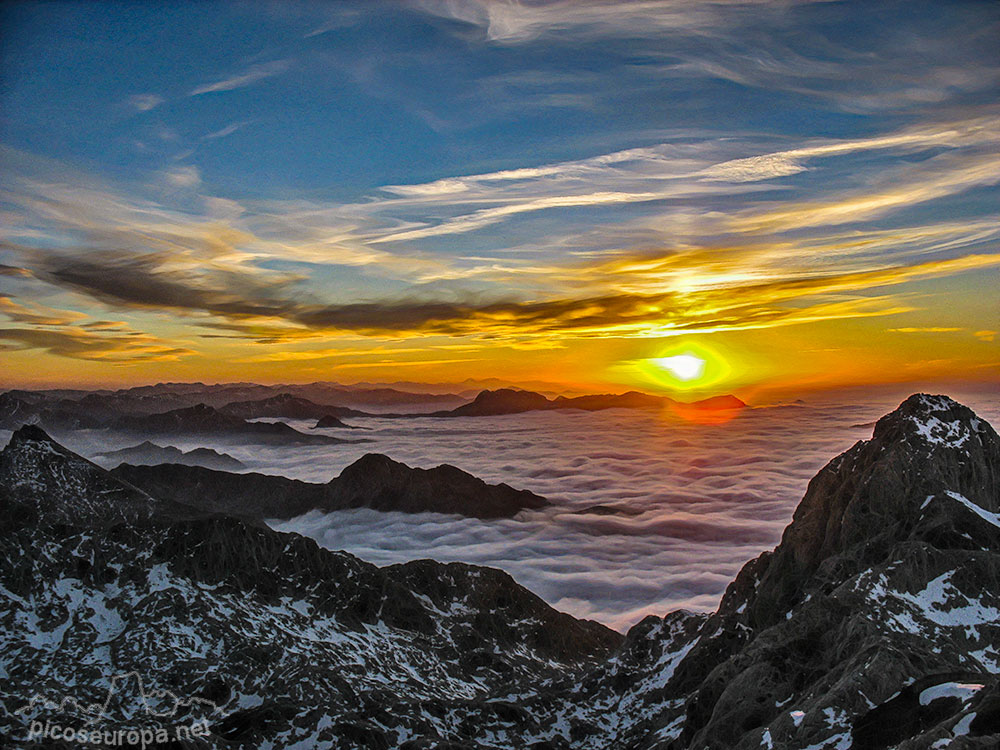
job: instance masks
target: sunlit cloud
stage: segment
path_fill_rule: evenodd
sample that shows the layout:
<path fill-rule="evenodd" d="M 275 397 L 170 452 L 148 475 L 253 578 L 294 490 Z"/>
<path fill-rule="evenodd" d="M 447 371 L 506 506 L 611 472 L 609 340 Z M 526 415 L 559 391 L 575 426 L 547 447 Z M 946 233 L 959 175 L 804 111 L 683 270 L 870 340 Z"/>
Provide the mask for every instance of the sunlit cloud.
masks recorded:
<path fill-rule="evenodd" d="M 12 346 L 3 347 L 7 349 L 41 350 L 47 353 L 67 358 L 115 363 L 124 363 L 145 361 L 171 362 L 196 353 L 191 349 L 169 345 L 152 336 L 132 331 L 123 332 L 119 328 L 109 332 L 96 331 L 78 327 L 63 326 L 58 328 L 0 328 L 0 341 L 11 342 Z"/>
<path fill-rule="evenodd" d="M 10 298 L 0 294 L 0 313 L 13 322 L 47 326 L 64 326 L 80 320 L 86 319 L 87 315 L 74 311 L 53 309 L 36 303 L 21 304 Z"/>
<path fill-rule="evenodd" d="M 966 329 L 959 327 L 902 327 L 900 328 L 894 328 L 886 329 L 890 332 L 903 333 L 944 333 L 959 332 Z"/>
<path fill-rule="evenodd" d="M 778 232 L 810 227 L 840 225 L 878 218 L 894 211 L 936 199 L 964 192 L 976 187 L 994 185 L 1000 182 L 1000 157 L 986 153 L 959 159 L 933 158 L 922 164 L 901 170 L 891 178 L 883 178 L 881 188 L 851 191 L 824 203 L 812 201 L 792 203 L 784 202 L 780 207 L 770 211 L 750 211 L 746 215 L 732 219 L 730 225 L 731 231 Z"/>

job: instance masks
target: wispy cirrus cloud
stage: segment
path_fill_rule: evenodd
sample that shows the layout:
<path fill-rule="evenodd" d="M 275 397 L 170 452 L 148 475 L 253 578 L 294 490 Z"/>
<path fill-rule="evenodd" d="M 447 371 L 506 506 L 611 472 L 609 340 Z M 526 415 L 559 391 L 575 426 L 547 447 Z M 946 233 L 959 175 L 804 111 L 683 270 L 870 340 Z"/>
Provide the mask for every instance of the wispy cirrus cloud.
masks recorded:
<path fill-rule="evenodd" d="M 248 87 L 260 81 L 282 74 L 291 68 L 292 62 L 289 58 L 252 65 L 242 72 L 213 82 L 200 85 L 191 90 L 190 95 L 196 96 L 208 93 L 227 91 Z"/>
<path fill-rule="evenodd" d="M 594 0 L 552 0 L 548 2 L 530 3 L 506 0 L 415 0 L 414 6 L 428 13 L 449 18 L 482 28 L 488 40 L 504 44 L 524 43 L 546 35 L 565 33 L 580 37 L 609 36 L 654 37 L 665 32 L 681 30 L 687 32 L 711 31 L 726 23 L 735 23 L 735 16 L 749 13 L 780 12 L 793 5 L 814 0 L 802 0 L 798 3 L 776 2 L 765 0 L 623 0 L 611 3 Z"/>
<path fill-rule="evenodd" d="M 642 52 L 644 75 L 662 80 L 691 78 L 714 79 L 746 87 L 814 97 L 844 111 L 860 113 L 939 107 L 975 95 L 988 97 L 1000 81 L 1000 61 L 993 52 L 998 29 L 995 13 L 987 7 L 966 6 L 959 15 L 942 5 L 937 12 L 911 17 L 906 32 L 887 30 L 874 45 L 862 35 L 854 40 L 816 30 L 824 25 L 826 0 L 623 0 L 619 2 L 560 0 L 521 2 L 517 0 L 414 0 L 412 6 L 424 13 L 457 21 L 478 30 L 486 43 L 502 46 L 538 44 L 628 44 L 632 53 Z M 870 20 L 859 14 L 858 27 L 885 23 L 877 13 L 882 4 L 871 5 L 876 14 Z M 955 34 L 960 34 L 963 42 L 955 44 Z"/>

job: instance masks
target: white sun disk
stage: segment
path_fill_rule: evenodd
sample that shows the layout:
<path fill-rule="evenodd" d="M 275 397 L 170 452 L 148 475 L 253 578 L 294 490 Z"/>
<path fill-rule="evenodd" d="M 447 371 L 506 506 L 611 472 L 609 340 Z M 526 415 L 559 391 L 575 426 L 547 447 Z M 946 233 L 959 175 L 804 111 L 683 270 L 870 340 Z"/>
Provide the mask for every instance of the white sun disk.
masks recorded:
<path fill-rule="evenodd" d="M 681 354 L 675 356 L 660 358 L 656 360 L 657 364 L 669 372 L 678 379 L 684 381 L 690 381 L 698 378 L 703 374 L 705 366 L 705 360 L 692 354 Z"/>

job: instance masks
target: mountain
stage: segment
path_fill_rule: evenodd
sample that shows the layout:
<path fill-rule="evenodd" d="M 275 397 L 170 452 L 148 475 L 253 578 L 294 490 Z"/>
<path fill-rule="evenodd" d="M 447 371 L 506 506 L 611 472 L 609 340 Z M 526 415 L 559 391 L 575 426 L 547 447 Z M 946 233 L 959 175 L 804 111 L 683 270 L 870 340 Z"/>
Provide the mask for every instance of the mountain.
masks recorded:
<path fill-rule="evenodd" d="M 745 564 L 712 615 L 681 611 L 645 618 L 623 637 L 597 625 L 557 613 L 498 570 L 424 560 L 378 569 L 347 554 L 323 550 L 310 540 L 228 516 L 184 517 L 136 489 L 54 444 L 38 428 L 23 428 L 0 455 L 0 599 L 1 735 L 20 740 L 33 720 L 72 724 L 73 708 L 42 710 L 69 696 L 85 707 L 112 696 L 98 721 L 111 728 L 166 721 L 144 714 L 144 691 L 114 689 L 113 674 L 142 675 L 172 696 L 205 701 L 186 710 L 185 721 L 207 715 L 209 734 L 199 746 L 218 748 L 300 747 L 500 750 L 506 748 L 577 750 L 799 750 L 993 748 L 1000 746 L 1000 440 L 990 425 L 947 397 L 915 395 L 877 422 L 873 436 L 834 459 L 813 479 L 778 547 Z M 148 511 L 108 514 L 118 502 Z"/>
<path fill-rule="evenodd" d="M 347 441 L 329 436 L 303 433 L 283 423 L 249 422 L 239 417 L 227 414 L 204 404 L 151 415 L 121 417 L 111 424 L 112 429 L 124 432 L 161 435 L 209 435 L 225 438 L 237 438 L 259 443 L 300 444 L 330 444 L 361 441 Z"/>
<path fill-rule="evenodd" d="M 455 514 L 478 518 L 497 518 L 512 517 L 522 510 L 546 507 L 546 499 L 525 490 L 516 490 L 505 484 L 491 485 L 453 466 L 443 465 L 430 469 L 412 468 L 380 454 L 367 454 L 343 470 L 341 474 L 325 485 L 254 473 L 236 474 L 180 465 L 134 466 L 123 464 L 112 471 L 115 476 L 159 498 L 171 498 L 200 509 L 254 518 L 291 518 L 315 509 L 326 512 L 350 508 L 369 507 L 377 510 L 413 513 L 428 512 Z"/>
<path fill-rule="evenodd" d="M 448 411 L 433 412 L 423 416 L 444 417 L 488 416 L 548 410 L 575 409 L 594 411 L 615 408 L 642 409 L 659 409 L 674 405 L 684 408 L 702 411 L 723 410 L 735 410 L 743 408 L 747 405 L 733 395 L 721 396 L 686 404 L 664 397 L 660 397 L 633 391 L 615 395 L 609 394 L 587 395 L 572 397 L 559 396 L 551 400 L 540 393 L 511 389 L 481 391 L 472 402 Z"/>
<path fill-rule="evenodd" d="M 162 447 L 149 441 L 123 449 L 99 453 L 95 457 L 110 465 L 115 466 L 121 463 L 129 463 L 139 465 L 152 465 L 166 463 L 180 464 L 228 471 L 239 470 L 246 467 L 243 463 L 225 453 L 220 453 L 212 449 L 201 447 L 185 452 L 173 446 Z"/>
<path fill-rule="evenodd" d="M 276 417 L 299 419 L 320 419 L 331 414 L 336 417 L 369 416 L 366 412 L 344 407 L 316 403 L 307 399 L 295 396 L 289 393 L 282 393 L 265 399 L 229 403 L 221 408 L 220 412 L 245 419 Z"/>
<path fill-rule="evenodd" d="M 356 427 L 345 423 L 335 416 L 329 414 L 319 419 L 312 429 L 334 428 L 351 429 L 359 429 Z"/>
<path fill-rule="evenodd" d="M 156 502 L 54 443 L 40 429 L 21 429 L 0 456 L 0 513 L 6 518 L 0 534 L 0 703 L 0 738 L 31 746 L 24 739 L 36 719 L 81 729 L 91 724 L 111 733 L 138 725 L 164 730 L 204 724 L 210 737 L 188 746 L 242 748 L 309 746 L 380 748 L 415 747 L 410 740 L 452 737 L 463 717 L 481 714 L 503 722 L 522 713 L 506 696 L 517 685 L 545 685 L 606 658 L 623 639 L 612 630 L 555 611 L 500 570 L 422 560 L 380 569 L 348 554 L 324 550 L 310 540 L 230 517 L 165 514 Z M 144 514 L 126 514 L 109 528 L 111 501 L 143 504 Z M 62 500 L 90 496 L 65 513 Z M 468 721 L 463 732 L 479 731 Z"/>
<path fill-rule="evenodd" d="M 123 521 L 151 517 L 155 503 L 147 494 L 128 484 L 111 477 L 105 470 L 52 441 L 42 429 L 33 425 L 26 425 L 16 430 L 0 455 L 0 492 L 11 511 L 21 514 L 20 520 L 43 518 L 47 523 L 74 524 L 83 518 L 88 525 L 104 527 Z"/>
<path fill-rule="evenodd" d="M 888 747 L 907 742 L 906 747 L 995 747 L 999 735 L 997 677 L 1000 665 L 1000 567 L 1000 439 L 990 425 L 945 396 L 914 395 L 876 424 L 873 436 L 830 462 L 812 481 L 778 547 L 748 563 L 727 590 L 716 614 L 709 618 L 664 687 L 664 698 L 683 701 L 677 709 L 663 708 L 653 724 L 679 748 L 822 747 Z M 968 699 L 933 702 L 934 710 L 925 711 L 919 701 L 886 723 L 894 697 L 914 680 L 946 692 L 954 681 L 984 686 Z M 959 745 L 948 744 L 952 735 L 967 736 Z"/>

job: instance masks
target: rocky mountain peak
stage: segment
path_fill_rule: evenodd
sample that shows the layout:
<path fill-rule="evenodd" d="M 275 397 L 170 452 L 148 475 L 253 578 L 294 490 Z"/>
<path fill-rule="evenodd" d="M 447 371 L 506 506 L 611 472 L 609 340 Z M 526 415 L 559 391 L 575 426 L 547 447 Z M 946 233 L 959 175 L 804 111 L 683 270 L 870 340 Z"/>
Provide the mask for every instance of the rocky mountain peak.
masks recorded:
<path fill-rule="evenodd" d="M 930 448 L 963 448 L 971 440 L 971 444 L 989 442 L 991 433 L 995 440 L 996 434 L 986 422 L 977 417 L 972 410 L 948 397 L 941 395 L 915 394 L 905 400 L 897 409 L 880 419 L 875 426 L 873 439 L 883 443 L 903 441 L 911 447 Z"/>
<path fill-rule="evenodd" d="M 917 539 L 941 548 L 981 547 L 993 533 L 988 523 L 977 517 L 974 508 L 988 514 L 1000 511 L 1000 438 L 991 426 L 968 408 L 945 396 L 915 394 L 876 423 L 872 439 L 860 442 L 828 463 L 813 479 L 775 551 L 755 561 L 753 575 L 742 576 L 755 593 L 750 615 L 760 624 L 773 622 L 804 594 L 807 580 L 822 569 L 824 580 L 839 580 L 882 560 L 895 545 Z"/>
<path fill-rule="evenodd" d="M 8 510 L 23 522 L 32 523 L 101 526 L 128 520 L 138 520 L 150 517 L 156 504 L 149 496 L 132 486 L 117 480 L 100 467 L 61 446 L 37 425 L 25 425 L 14 432 L 8 444 L 0 454 L 0 490 L 6 496 L 5 503 L 10 503 Z"/>

